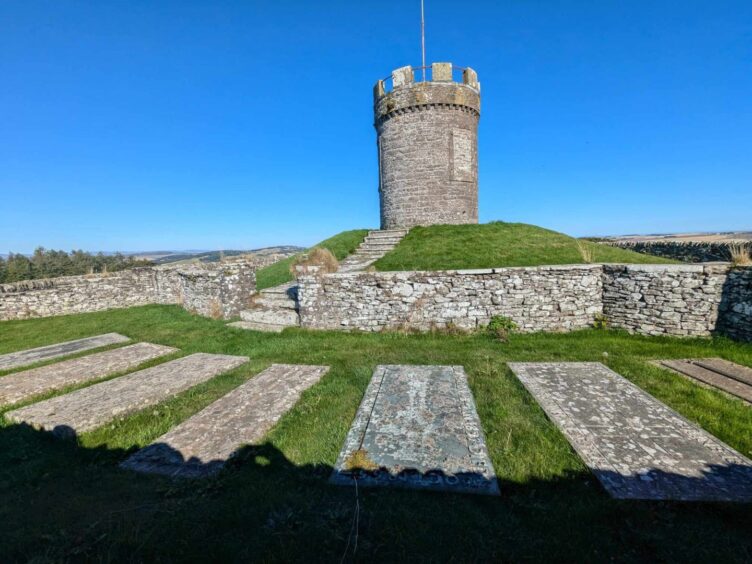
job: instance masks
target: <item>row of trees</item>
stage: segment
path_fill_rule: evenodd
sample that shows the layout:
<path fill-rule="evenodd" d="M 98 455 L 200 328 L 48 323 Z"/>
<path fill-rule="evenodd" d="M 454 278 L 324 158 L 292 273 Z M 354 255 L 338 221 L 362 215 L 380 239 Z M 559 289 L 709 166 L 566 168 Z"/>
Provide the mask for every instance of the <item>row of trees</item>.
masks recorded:
<path fill-rule="evenodd" d="M 113 255 L 93 254 L 79 250 L 75 250 L 68 253 L 64 251 L 48 250 L 39 246 L 31 257 L 25 255 L 12 253 L 5 259 L 0 256 L 0 283 L 13 282 L 24 280 L 105 272 L 112 272 L 140 266 L 146 266 L 153 263 L 146 260 L 138 260 L 118 253 Z"/>

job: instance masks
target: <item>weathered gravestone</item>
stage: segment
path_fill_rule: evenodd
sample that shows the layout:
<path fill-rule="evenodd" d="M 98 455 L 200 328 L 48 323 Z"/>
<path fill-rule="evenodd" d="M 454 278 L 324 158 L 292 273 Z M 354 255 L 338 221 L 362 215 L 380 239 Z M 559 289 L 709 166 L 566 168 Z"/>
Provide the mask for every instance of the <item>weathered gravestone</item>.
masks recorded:
<path fill-rule="evenodd" d="M 331 483 L 351 486 L 356 479 L 361 486 L 387 486 L 499 495 L 498 483 L 486 447 L 483 433 L 464 370 L 461 366 L 433 366 L 388 365 L 377 367 L 370 382 L 332 474 Z"/>
<path fill-rule="evenodd" d="M 325 366 L 287 365 L 275 364 L 230 392 L 133 455 L 122 463 L 121 467 L 141 472 L 167 475 L 173 477 L 197 478 L 212 475 L 219 471 L 241 446 L 260 440 L 288 410 L 294 406 L 304 391 L 319 381 L 329 368 Z"/>
<path fill-rule="evenodd" d="M 0 370 L 7 370 L 61 357 L 84 351 L 119 343 L 127 342 L 129 338 L 116 333 L 111 333 L 75 340 L 7 354 L 0 355 Z"/>
<path fill-rule="evenodd" d="M 145 362 L 178 351 L 175 348 L 148 343 L 137 343 L 126 346 L 15 373 L 0 378 L 0 405 L 11 405 L 40 394 L 61 389 L 69 386 L 103 378 L 110 375 L 132 369 Z"/>
<path fill-rule="evenodd" d="M 613 498 L 646 499 L 692 501 L 752 501 L 752 462 L 616 373 L 599 363 L 509 363 L 510 367 Z"/>
<path fill-rule="evenodd" d="M 34 427 L 50 431 L 59 436 L 68 438 L 98 427 L 117 417 L 123 417 L 149 406 L 154 405 L 211 378 L 248 362 L 248 357 L 198 353 L 181 358 L 65 394 L 6 413 L 6 419 L 16 423 L 25 423 Z"/>

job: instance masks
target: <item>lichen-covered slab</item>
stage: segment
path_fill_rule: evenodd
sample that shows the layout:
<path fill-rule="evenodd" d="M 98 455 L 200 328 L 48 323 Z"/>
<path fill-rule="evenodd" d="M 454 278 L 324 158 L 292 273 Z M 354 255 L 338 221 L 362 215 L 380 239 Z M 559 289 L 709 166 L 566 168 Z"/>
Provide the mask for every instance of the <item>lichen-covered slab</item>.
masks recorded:
<path fill-rule="evenodd" d="M 486 447 L 483 433 L 464 369 L 460 366 L 382 365 L 375 370 L 336 464 L 331 480 L 335 484 L 352 485 L 355 478 L 362 486 L 388 486 L 499 495 L 498 483 Z"/>
<path fill-rule="evenodd" d="M 319 381 L 329 368 L 325 366 L 285 365 L 273 365 L 261 373 L 227 394 L 130 457 L 120 465 L 124 468 L 142 472 L 162 474 L 177 477 L 195 478 L 208 476 L 218 472 L 242 445 L 259 441 L 298 400 L 304 391 Z"/>
<path fill-rule="evenodd" d="M 8 370 L 88 350 L 129 341 L 129 338 L 116 333 L 110 333 L 56 344 L 22 351 L 0 355 L 0 370 Z"/>
<path fill-rule="evenodd" d="M 616 373 L 599 363 L 509 363 L 511 369 L 569 441 L 611 496 L 618 498 L 693 501 L 752 501 L 752 462 Z"/>
<path fill-rule="evenodd" d="M 94 429 L 117 417 L 121 417 L 155 404 L 222 373 L 248 362 L 246 357 L 197 353 L 142 370 L 6 413 L 6 418 L 17 423 L 25 423 L 37 428 L 52 431 L 60 437 L 69 437 Z"/>
<path fill-rule="evenodd" d="M 752 386 L 739 379 L 732 377 L 713 369 L 714 364 L 697 360 L 664 360 L 653 363 L 681 375 L 697 381 L 710 387 L 718 389 L 735 396 L 748 402 L 752 402 Z M 737 376 L 745 377 L 745 373 L 741 372 Z"/>
<path fill-rule="evenodd" d="M 110 375 L 132 369 L 142 363 L 178 351 L 175 348 L 148 343 L 138 343 L 123 347 L 11 374 L 0 378 L 0 405 L 11 405 L 40 394 L 62 389 L 69 386 L 103 378 Z"/>

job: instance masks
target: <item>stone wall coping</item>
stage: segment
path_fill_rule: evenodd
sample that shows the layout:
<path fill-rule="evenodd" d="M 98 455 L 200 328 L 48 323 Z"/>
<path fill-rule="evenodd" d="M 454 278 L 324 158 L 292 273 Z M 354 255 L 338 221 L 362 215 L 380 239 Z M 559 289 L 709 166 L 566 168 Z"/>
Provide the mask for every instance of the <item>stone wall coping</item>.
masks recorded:
<path fill-rule="evenodd" d="M 623 267 L 627 272 L 696 272 L 700 273 L 705 272 L 727 272 L 731 267 L 731 263 L 715 262 L 710 263 L 658 264 L 636 264 L 614 265 Z"/>
<path fill-rule="evenodd" d="M 128 273 L 147 273 L 156 269 L 150 265 L 117 271 L 56 277 L 24 280 L 0 284 L 0 294 L 52 288 L 70 283 L 81 282 L 93 282 L 105 279 L 115 278 L 128 275 Z"/>
<path fill-rule="evenodd" d="M 511 273 L 518 272 L 578 271 L 598 271 L 606 268 L 616 268 L 631 272 L 651 272 L 724 273 L 734 268 L 731 263 L 723 262 L 710 262 L 706 263 L 658 264 L 597 263 L 506 267 L 476 269 L 467 269 L 424 271 L 375 271 L 341 272 L 326 274 L 325 277 L 350 278 L 373 276 L 386 277 L 408 278 L 416 275 L 422 276 L 482 275 Z"/>
<path fill-rule="evenodd" d="M 516 267 L 505 267 L 478 269 L 464 269 L 448 270 L 426 271 L 382 271 L 370 272 L 366 271 L 337 273 L 333 273 L 325 275 L 327 277 L 350 278 L 361 276 L 372 276 L 376 275 L 390 277 L 409 277 L 414 275 L 427 276 L 477 275 L 499 274 L 521 272 L 568 271 L 566 270 L 585 271 L 591 270 L 594 271 L 602 270 L 603 265 L 598 263 L 592 264 L 550 265 L 545 265 L 528 267 L 524 266 Z"/>
<path fill-rule="evenodd" d="M 161 272 L 173 272 L 180 275 L 195 276 L 207 276 L 212 277 L 221 275 L 228 271 L 236 271 L 245 267 L 254 269 L 258 266 L 245 262 L 237 261 L 225 263 L 209 263 L 209 267 L 196 266 L 192 265 L 188 266 L 166 268 L 167 265 L 143 266 L 118 271 L 46 278 L 25 280 L 0 284 L 0 295 L 55 288 L 69 284 L 86 283 L 94 283 L 104 280 L 111 280 L 136 274 L 147 274 Z"/>

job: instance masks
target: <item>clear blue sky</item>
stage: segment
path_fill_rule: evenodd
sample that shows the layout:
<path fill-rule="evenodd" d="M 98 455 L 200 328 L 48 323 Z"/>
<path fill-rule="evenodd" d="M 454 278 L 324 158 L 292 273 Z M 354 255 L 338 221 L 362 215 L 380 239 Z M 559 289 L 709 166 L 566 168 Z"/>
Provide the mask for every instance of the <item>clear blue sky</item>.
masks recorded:
<path fill-rule="evenodd" d="M 105 250 L 248 248 L 277 244 L 310 244 L 346 228 L 378 227 L 377 163 L 371 104 L 373 82 L 403 64 L 420 64 L 418 0 L 340 1 L 148 1 L 2 0 L 0 14 L 0 251 L 30 252 L 35 246 Z M 484 88 L 480 130 L 480 220 L 525 221 L 577 235 L 752 228 L 752 2 L 748 0 L 467 1 L 427 0 L 427 59 L 475 67 Z"/>

